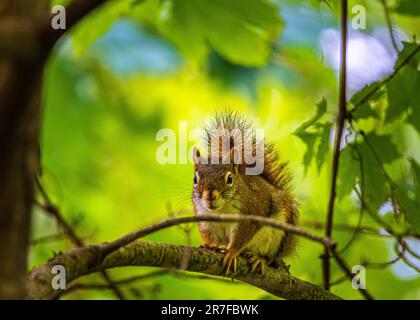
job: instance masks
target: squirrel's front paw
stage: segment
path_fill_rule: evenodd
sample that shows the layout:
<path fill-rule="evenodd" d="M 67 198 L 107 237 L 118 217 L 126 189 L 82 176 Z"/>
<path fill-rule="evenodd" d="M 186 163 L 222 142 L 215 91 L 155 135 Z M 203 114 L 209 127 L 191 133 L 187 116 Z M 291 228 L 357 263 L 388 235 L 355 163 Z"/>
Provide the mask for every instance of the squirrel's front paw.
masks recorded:
<path fill-rule="evenodd" d="M 228 274 L 233 274 L 236 272 L 237 262 L 237 252 L 233 250 L 229 249 L 226 249 L 225 255 L 223 259 L 223 264 L 225 275 L 226 276 L 230 275 Z"/>

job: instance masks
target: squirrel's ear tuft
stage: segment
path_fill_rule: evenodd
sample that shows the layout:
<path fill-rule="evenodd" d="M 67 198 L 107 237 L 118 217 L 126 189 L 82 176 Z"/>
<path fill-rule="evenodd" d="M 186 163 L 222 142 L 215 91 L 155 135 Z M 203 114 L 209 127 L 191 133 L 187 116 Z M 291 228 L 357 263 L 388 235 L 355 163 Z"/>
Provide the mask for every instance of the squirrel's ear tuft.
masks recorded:
<path fill-rule="evenodd" d="M 195 165 L 198 165 L 200 163 L 200 159 L 201 159 L 199 150 L 194 146 L 193 151 L 193 161 Z"/>
<path fill-rule="evenodd" d="M 238 174 L 239 172 L 239 165 L 238 164 L 234 164 L 233 166 L 233 170 L 235 174 Z"/>

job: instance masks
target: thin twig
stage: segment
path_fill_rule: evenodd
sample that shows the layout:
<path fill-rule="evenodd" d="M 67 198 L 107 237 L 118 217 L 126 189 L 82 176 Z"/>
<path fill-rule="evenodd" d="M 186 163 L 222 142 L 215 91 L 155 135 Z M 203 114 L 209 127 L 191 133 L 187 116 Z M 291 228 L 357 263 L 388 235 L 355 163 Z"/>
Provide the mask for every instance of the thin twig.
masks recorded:
<path fill-rule="evenodd" d="M 53 234 L 49 235 L 41 236 L 32 240 L 31 241 L 30 245 L 35 245 L 40 243 L 53 241 L 62 240 L 65 236 L 64 234 L 60 233 L 56 234 Z"/>
<path fill-rule="evenodd" d="M 411 262 L 408 259 L 405 255 L 406 247 L 404 244 L 405 243 L 397 242 L 394 248 L 394 252 L 398 255 L 405 264 L 417 272 L 419 272 L 420 274 L 420 267 L 419 267 L 415 265 Z M 400 244 L 402 248 L 402 250 L 400 250 L 399 245 Z"/>
<path fill-rule="evenodd" d="M 350 269 L 347 265 L 343 258 L 338 254 L 335 248 L 336 247 L 332 247 L 331 246 L 330 251 L 332 255 L 335 259 L 337 263 L 345 273 L 350 280 L 351 280 L 355 277 L 354 276 Z M 358 291 L 368 300 L 374 300 L 373 296 L 367 291 L 367 289 L 358 288 Z"/>
<path fill-rule="evenodd" d="M 341 60 L 339 86 L 339 109 L 336 124 L 335 142 L 333 155 L 331 185 L 330 194 L 327 211 L 325 234 L 327 238 L 331 238 L 333 222 L 334 206 L 336 195 L 336 189 L 337 177 L 339 166 L 340 146 L 344 128 L 345 121 L 347 116 L 346 103 L 346 68 L 347 46 L 347 15 L 348 5 L 347 0 L 341 0 Z M 330 257 L 328 248 L 325 248 L 323 256 L 323 277 L 324 289 L 329 290 L 330 272 Z"/>
<path fill-rule="evenodd" d="M 401 260 L 401 257 L 397 256 L 391 260 L 383 262 L 375 262 L 365 261 L 361 263 L 361 265 L 367 268 L 379 269 L 383 269 L 388 267 L 393 264 Z"/>
<path fill-rule="evenodd" d="M 38 176 L 35 174 L 35 183 L 41 195 L 45 202 L 45 204 L 43 205 L 35 201 L 34 203 L 39 207 L 44 210 L 52 216 L 58 223 L 63 231 L 73 243 L 76 247 L 81 247 L 85 246 L 83 239 L 78 236 L 73 228 L 67 223 L 62 215 L 58 209 L 51 201 Z M 100 272 L 102 276 L 118 298 L 121 300 L 125 300 L 126 299 L 124 295 L 113 282 L 108 273 L 104 270 Z"/>
<path fill-rule="evenodd" d="M 343 275 L 336 280 L 330 282 L 330 288 L 334 286 L 338 285 L 350 279 L 348 277 L 345 273 L 344 275 Z"/>
<path fill-rule="evenodd" d="M 290 233 L 296 234 L 319 243 L 325 246 L 329 247 L 334 244 L 327 238 L 314 234 L 290 224 L 283 223 L 271 218 L 254 215 L 234 214 L 205 214 L 207 215 L 178 217 L 169 218 L 156 223 L 128 234 L 112 242 L 106 243 L 102 245 L 103 259 L 112 252 L 138 239 L 146 236 L 156 231 L 173 226 L 181 224 L 201 221 L 216 222 L 235 222 L 248 221 L 263 225 L 271 226 L 275 228 L 278 228 Z"/>
<path fill-rule="evenodd" d="M 387 0 L 380 0 L 381 4 L 382 4 L 386 21 L 391 40 L 393 47 L 397 53 L 399 53 L 399 49 L 395 38 L 392 21 L 391 22 L 391 17 L 389 11 L 386 1 Z"/>
<path fill-rule="evenodd" d="M 375 221 L 384 228 L 385 231 L 392 235 L 396 237 L 400 236 L 402 235 L 397 234 L 389 224 L 379 217 L 377 213 L 369 206 L 368 205 L 357 188 L 356 187 L 352 190 L 354 190 L 359 199 L 361 203 L 361 204 L 364 208 Z"/>
<path fill-rule="evenodd" d="M 393 236 L 392 235 L 382 234 L 379 229 L 371 226 L 365 226 L 361 225 L 359 226 L 350 224 L 342 223 L 335 223 L 334 226 L 334 230 L 336 231 L 355 232 L 359 232 L 367 234 L 365 235 L 369 235 L 387 238 L 393 238 Z M 324 230 L 325 226 L 325 222 L 315 221 L 309 221 L 305 220 L 300 223 L 302 227 L 303 226 L 310 228 L 316 229 L 320 229 Z M 409 234 L 405 235 L 409 237 Z"/>

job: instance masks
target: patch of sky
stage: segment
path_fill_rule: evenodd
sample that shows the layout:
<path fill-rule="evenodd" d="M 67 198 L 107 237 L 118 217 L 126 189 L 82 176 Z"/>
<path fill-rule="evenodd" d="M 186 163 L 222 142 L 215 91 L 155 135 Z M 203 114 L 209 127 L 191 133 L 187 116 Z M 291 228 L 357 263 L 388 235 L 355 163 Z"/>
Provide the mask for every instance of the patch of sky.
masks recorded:
<path fill-rule="evenodd" d="M 162 74 L 173 72 L 179 67 L 182 62 L 181 58 L 172 44 L 148 32 L 143 28 L 134 22 L 127 19 L 120 19 L 114 23 L 110 30 L 103 36 L 96 41 L 90 49 L 90 51 L 95 53 L 104 65 L 112 71 L 118 74 L 127 75 L 143 72 L 143 73 Z"/>

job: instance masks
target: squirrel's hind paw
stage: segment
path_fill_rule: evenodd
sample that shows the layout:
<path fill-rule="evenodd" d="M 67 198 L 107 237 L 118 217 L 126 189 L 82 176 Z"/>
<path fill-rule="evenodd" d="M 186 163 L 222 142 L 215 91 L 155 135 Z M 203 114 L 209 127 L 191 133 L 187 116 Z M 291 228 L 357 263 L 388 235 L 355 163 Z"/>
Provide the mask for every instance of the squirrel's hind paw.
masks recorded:
<path fill-rule="evenodd" d="M 265 268 L 268 264 L 267 260 L 264 258 L 250 252 L 245 252 L 243 255 L 244 257 L 248 262 L 251 266 L 252 273 L 253 272 L 257 272 L 262 274 L 263 273 Z"/>

